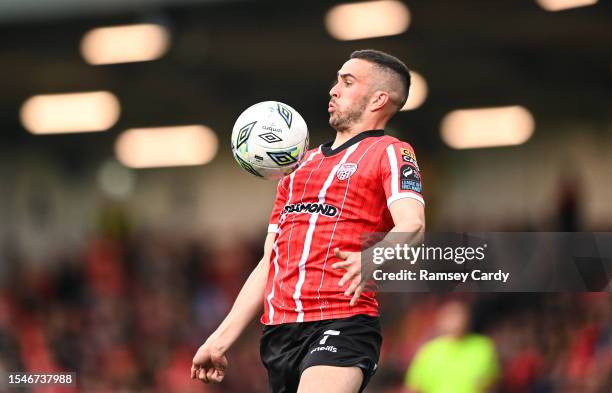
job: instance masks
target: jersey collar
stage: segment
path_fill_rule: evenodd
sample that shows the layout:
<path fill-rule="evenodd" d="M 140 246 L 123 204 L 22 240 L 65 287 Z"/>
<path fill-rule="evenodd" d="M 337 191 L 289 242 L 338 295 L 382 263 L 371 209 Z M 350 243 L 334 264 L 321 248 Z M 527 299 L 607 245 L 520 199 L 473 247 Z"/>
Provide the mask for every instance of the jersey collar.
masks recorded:
<path fill-rule="evenodd" d="M 346 149 L 352 145 L 366 138 L 371 137 L 379 137 L 384 136 L 384 130 L 369 130 L 360 133 L 356 135 L 341 145 L 334 149 L 331 148 L 333 141 L 327 142 L 321 145 L 321 152 L 325 157 L 329 157 L 334 155 Z"/>

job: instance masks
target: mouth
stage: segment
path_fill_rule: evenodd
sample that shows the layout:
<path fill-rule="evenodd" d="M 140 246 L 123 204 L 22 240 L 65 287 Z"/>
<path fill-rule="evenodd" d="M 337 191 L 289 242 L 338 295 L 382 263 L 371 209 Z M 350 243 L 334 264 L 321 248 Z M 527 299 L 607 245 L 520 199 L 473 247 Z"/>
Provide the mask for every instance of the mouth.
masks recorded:
<path fill-rule="evenodd" d="M 334 112 L 335 108 L 335 105 L 334 104 L 330 102 L 328 105 L 328 112 L 330 113 Z"/>

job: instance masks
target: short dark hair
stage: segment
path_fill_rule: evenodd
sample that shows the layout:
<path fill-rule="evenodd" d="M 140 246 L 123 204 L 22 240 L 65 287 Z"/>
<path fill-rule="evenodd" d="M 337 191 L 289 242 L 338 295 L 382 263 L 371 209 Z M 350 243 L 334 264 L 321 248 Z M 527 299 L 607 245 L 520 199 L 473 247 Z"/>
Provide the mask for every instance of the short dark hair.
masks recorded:
<path fill-rule="evenodd" d="M 408 97 L 411 80 L 409 69 L 401 60 L 389 54 L 378 50 L 370 49 L 366 49 L 362 50 L 358 50 L 351 53 L 350 59 L 360 59 L 368 61 L 375 64 L 380 67 L 393 73 L 398 76 L 405 94 L 403 100 L 399 106 L 398 110 L 404 105 Z"/>

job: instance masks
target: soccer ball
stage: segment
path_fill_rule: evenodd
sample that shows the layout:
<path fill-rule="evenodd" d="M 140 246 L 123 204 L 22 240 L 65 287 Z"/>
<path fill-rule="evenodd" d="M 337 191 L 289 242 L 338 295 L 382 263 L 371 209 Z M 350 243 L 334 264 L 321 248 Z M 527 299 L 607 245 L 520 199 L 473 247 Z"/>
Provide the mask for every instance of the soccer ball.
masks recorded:
<path fill-rule="evenodd" d="M 231 140 L 231 146 L 234 157 L 243 169 L 256 176 L 267 179 L 276 180 L 291 173 L 298 167 L 308 148 L 308 131 L 306 123 L 299 113 L 288 105 L 275 101 L 265 101 L 253 105 L 240 114 L 234 125 Z"/>

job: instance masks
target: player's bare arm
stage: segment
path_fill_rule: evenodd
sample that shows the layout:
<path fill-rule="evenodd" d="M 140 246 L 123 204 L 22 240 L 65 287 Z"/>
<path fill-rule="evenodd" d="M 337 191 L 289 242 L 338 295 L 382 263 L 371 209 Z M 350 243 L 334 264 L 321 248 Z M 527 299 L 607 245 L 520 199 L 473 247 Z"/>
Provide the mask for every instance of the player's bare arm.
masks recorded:
<path fill-rule="evenodd" d="M 425 229 L 425 222 L 424 205 L 414 199 L 406 198 L 395 201 L 389 208 L 395 225 L 389 233 L 404 233 L 406 238 L 401 240 L 407 244 L 413 245 L 419 243 L 422 239 L 422 235 Z M 349 284 L 344 293 L 345 296 L 353 295 L 350 301 L 351 306 L 355 305 L 365 287 L 368 277 L 362 277 L 361 252 L 347 252 L 336 248 L 334 251 L 336 257 L 344 260 L 331 265 L 335 269 L 344 269 L 347 271 L 338 283 L 339 287 L 344 287 L 347 283 Z"/>
<path fill-rule="evenodd" d="M 225 354 L 240 335 L 253 318 L 261 312 L 262 304 L 268 272 L 270 256 L 275 237 L 275 233 L 268 233 L 264 246 L 264 255 L 252 272 L 242 288 L 232 308 L 224 320 L 216 330 L 197 351 L 192 361 L 191 374 L 192 379 L 198 379 L 205 383 L 220 383 L 223 379 L 228 362 Z"/>

